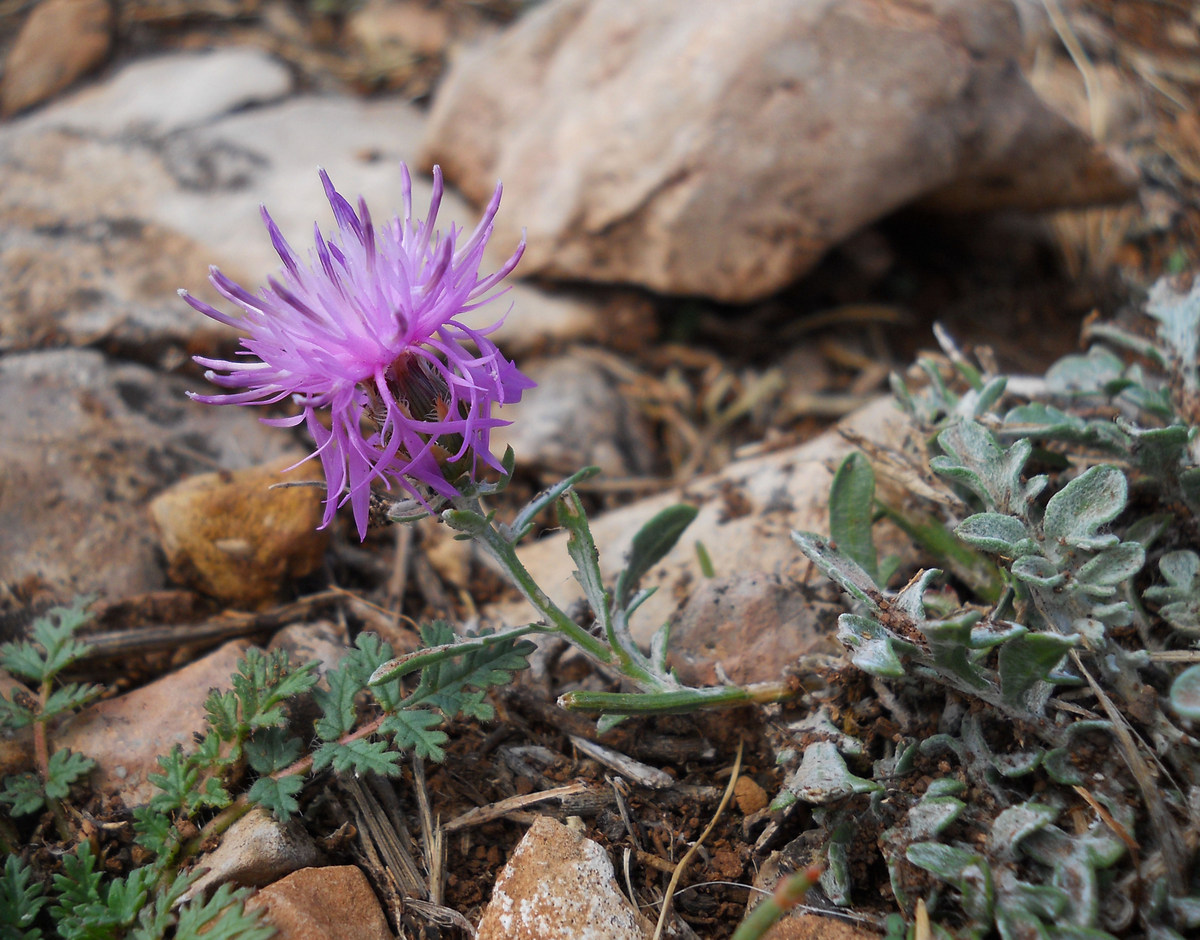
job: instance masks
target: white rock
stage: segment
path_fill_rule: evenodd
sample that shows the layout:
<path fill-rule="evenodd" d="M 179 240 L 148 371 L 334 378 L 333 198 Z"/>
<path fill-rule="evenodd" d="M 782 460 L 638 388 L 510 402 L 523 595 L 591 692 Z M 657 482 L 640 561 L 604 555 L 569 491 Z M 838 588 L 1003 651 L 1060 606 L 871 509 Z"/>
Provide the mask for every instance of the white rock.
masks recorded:
<path fill-rule="evenodd" d="M 291 75 L 282 63 L 261 51 L 244 47 L 232 47 L 200 53 L 174 54 L 134 62 L 120 71 L 112 80 L 94 86 L 32 118 L 34 122 L 107 136 L 136 134 L 150 136 L 161 135 L 206 122 L 234 109 L 279 98 L 291 91 Z"/>
<path fill-rule="evenodd" d="M 643 940 L 651 932 L 616 884 L 613 867 L 602 846 L 549 817 L 538 818 L 517 847 L 494 885 L 491 899 L 478 928 L 477 940 Z"/>

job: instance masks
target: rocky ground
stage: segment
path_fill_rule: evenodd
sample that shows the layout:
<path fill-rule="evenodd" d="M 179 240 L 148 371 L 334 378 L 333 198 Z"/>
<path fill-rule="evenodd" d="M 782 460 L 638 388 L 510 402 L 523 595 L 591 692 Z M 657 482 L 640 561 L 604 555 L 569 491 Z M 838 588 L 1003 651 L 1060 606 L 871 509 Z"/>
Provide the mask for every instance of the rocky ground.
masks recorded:
<path fill-rule="evenodd" d="M 902 3 L 854 4 L 816 23 L 797 48 L 823 57 L 822 81 L 796 89 L 770 71 L 782 4 L 726 21 L 703 4 L 662 4 L 654 14 L 580 2 L 508 3 L 43 0 L 0 4 L 0 610 L 1 640 L 19 638 L 49 605 L 96 596 L 85 677 L 106 684 L 105 697 L 61 729 L 61 743 L 98 759 L 78 816 L 116 870 L 135 861 L 124 820 L 153 793 L 154 758 L 203 727 L 202 701 L 251 642 L 334 663 L 359 631 L 374 630 L 404 651 L 418 643 L 411 623 L 442 617 L 465 627 L 529 619 L 495 572 L 433 523 L 373 531 L 361 545 L 347 519 L 321 532 L 318 491 L 265 489 L 309 445 L 239 409 L 201 407 L 183 394 L 205 384 L 190 356 L 230 353 L 234 338 L 179 301 L 178 287 L 217 303 L 205 281 L 210 263 L 252 286 L 279 267 L 257 212 L 264 203 L 294 245 L 330 223 L 315 168 L 383 214 L 400 205 L 400 160 L 418 170 L 416 206 L 428 204 L 428 166 L 440 162 L 451 185 L 442 216 L 470 226 L 497 177 L 507 186 L 493 246 L 502 259 L 526 228 L 530 246 L 498 342 L 540 385 L 506 415 L 519 473 L 499 513 L 586 463 L 604 472 L 582 487 L 606 570 L 615 570 L 639 522 L 681 497 L 702 506 L 694 527 L 663 567 L 643 622 L 675 618 L 675 662 L 692 682 L 773 680 L 800 657 L 836 662 L 830 612 L 804 586 L 814 575 L 786 537 L 791 528 L 822 530 L 831 468 L 850 445 L 825 429 L 837 420 L 883 447 L 899 430 L 881 393 L 932 341 L 935 320 L 966 346 L 989 346 L 1005 371 L 1034 374 L 1075 344 L 1085 315 L 1127 315 L 1158 276 L 1200 266 L 1200 10 L 1151 0 L 947 4 L 941 20 Z M 582 663 L 549 652 L 513 689 L 495 694 L 496 720 L 455 724 L 445 764 L 413 763 L 399 782 L 326 775 L 306 792 L 304 827 L 249 815 L 205 858 L 212 879 L 256 885 L 284 935 L 382 936 L 509 936 L 501 912 L 531 895 L 569 926 L 581 895 L 610 911 L 613 936 L 645 936 L 677 863 L 712 819 L 742 747 L 737 793 L 674 893 L 675 936 L 728 937 L 787 842 L 764 809 L 782 782 L 775 755 L 806 718 L 775 707 L 630 722 L 605 735 L 552 704 L 565 689 L 599 682 Z M 886 871 L 861 862 L 880 893 L 856 899 L 849 919 L 787 929 L 879 935 L 889 905 Z M 526 564 L 569 597 L 562 547 L 552 534 L 527 549 Z M 870 694 L 848 679 L 828 705 L 886 734 Z M 5 823 L 47 871 L 57 850 L 45 823 Z M 31 744 L 19 737 L 2 742 L 3 773 L 29 766 Z M 700 577 L 693 543 L 706 547 L 716 577 Z"/>

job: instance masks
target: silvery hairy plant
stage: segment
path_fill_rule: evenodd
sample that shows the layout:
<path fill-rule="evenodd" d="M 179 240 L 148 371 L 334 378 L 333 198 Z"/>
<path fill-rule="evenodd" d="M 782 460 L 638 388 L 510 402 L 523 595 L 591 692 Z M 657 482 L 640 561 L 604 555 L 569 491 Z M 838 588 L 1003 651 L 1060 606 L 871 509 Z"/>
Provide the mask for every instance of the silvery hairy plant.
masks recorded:
<path fill-rule="evenodd" d="M 881 824 L 880 843 L 898 902 L 910 912 L 919 896 L 960 926 L 955 935 L 1066 938 L 1119 936 L 1140 928 L 1157 937 L 1181 937 L 1200 927 L 1200 896 L 1190 864 L 1200 833 L 1200 746 L 1193 721 L 1200 717 L 1200 526 L 1200 283 L 1185 293 L 1160 282 L 1146 304 L 1153 336 L 1103 324 L 1088 327 L 1089 350 L 1058 361 L 1041 380 L 1014 380 L 976 367 L 943 335 L 948 361 L 922 361 L 926 384 L 916 392 L 896 377 L 892 388 L 915 428 L 914 469 L 945 497 L 890 506 L 876 496 L 872 464 L 857 454 L 838 468 L 831 498 L 831 537 L 794 532 L 798 548 L 843 590 L 851 609 L 840 616 L 838 634 L 855 666 L 914 701 L 942 687 L 947 709 L 934 736 L 902 742 L 867 775 L 845 746 L 826 745 L 822 779 L 858 780 Z M 917 571 L 902 587 L 886 587 L 890 565 L 877 561 L 870 527 L 882 515 L 914 534 L 933 516 L 954 539 L 921 541 L 944 565 Z M 932 760 L 957 771 L 934 780 L 900 817 L 883 805 L 886 781 Z M 920 895 L 914 870 L 924 871 L 939 887 Z M 861 823 L 832 807 L 829 828 Z M 809 753 L 788 780 L 803 779 Z M 849 898 L 849 884 L 831 886 Z M 1140 906 L 1127 898 L 1144 891 Z M 1081 827 L 1080 805 L 1091 821 Z"/>

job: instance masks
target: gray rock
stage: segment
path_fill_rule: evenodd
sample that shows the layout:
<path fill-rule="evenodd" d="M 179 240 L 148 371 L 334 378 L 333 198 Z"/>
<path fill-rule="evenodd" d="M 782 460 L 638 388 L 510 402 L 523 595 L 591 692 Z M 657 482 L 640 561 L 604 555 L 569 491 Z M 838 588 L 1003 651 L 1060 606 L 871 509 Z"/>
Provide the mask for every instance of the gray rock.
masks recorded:
<path fill-rule="evenodd" d="M 232 341 L 232 335 L 181 303 L 175 292 L 183 286 L 212 304 L 220 300 L 205 282 L 212 263 L 253 290 L 281 267 L 259 217 L 264 203 L 301 255 L 311 243 L 314 220 L 327 232 L 334 224 L 316 173 L 322 165 L 349 199 L 362 193 L 379 223 L 401 208 L 400 161 L 413 162 L 424 119 L 416 109 L 401 101 L 308 96 L 252 107 L 287 92 L 283 67 L 256 51 L 230 50 L 209 55 L 177 54 L 130 65 L 109 80 L 28 117 L 0 126 L 0 349 L 26 349 L 58 344 L 95 345 L 144 361 L 177 365 L 186 353 L 209 352 Z M 474 324 L 483 326 L 513 308 L 497 339 L 513 351 L 601 334 L 598 306 L 577 296 L 551 296 L 517 283 L 505 299 L 472 315 Z M 479 213 L 452 193 L 445 194 L 439 223 L 473 227 Z M 520 233 L 493 241 L 490 263 L 496 266 L 515 249 Z M 429 179 L 417 175 L 413 205 L 423 218 L 430 195 Z"/>
<path fill-rule="evenodd" d="M 942 208 L 967 209 L 1001 205 L 1040 208 L 1128 198 L 1133 182 L 1077 128 L 1040 101 L 1017 68 L 1023 44 L 1014 5 L 990 0 L 921 0 L 915 3 L 871 0 L 747 0 L 664 0 L 651 4 L 606 3 L 601 0 L 551 0 L 532 10 L 475 54 L 461 57 L 437 93 L 423 161 L 438 162 L 470 198 L 482 200 L 496 177 L 505 179 L 512 211 L 496 221 L 501 241 L 527 227 L 526 276 L 639 284 L 658 291 L 743 302 L 769 295 L 806 273 L 837 241 L 908 202 L 936 195 Z"/>
<path fill-rule="evenodd" d="M 161 588 L 166 580 L 145 507 L 151 496 L 186 474 L 215 467 L 234 469 L 281 456 L 293 442 L 288 434 L 261 425 L 247 409 L 206 407 L 189 401 L 184 394 L 187 383 L 133 364 L 116 364 L 92 350 L 60 350 L 11 354 L 0 359 L 0 401 L 5 402 L 5 417 L 0 423 L 0 583 L 11 583 L 35 576 L 60 588 L 66 595 L 97 592 L 115 598 Z"/>
<path fill-rule="evenodd" d="M 494 449 L 499 452 L 512 445 L 520 467 L 535 468 L 560 476 L 569 475 L 584 466 L 596 465 L 609 477 L 633 476 L 651 472 L 654 447 L 647 424 L 621 394 L 614 380 L 599 363 L 576 355 L 529 363 L 522 370 L 539 384 L 524 394 L 521 401 L 504 408 L 502 417 L 514 423 L 493 433 Z"/>
<path fill-rule="evenodd" d="M 189 889 L 184 899 L 200 896 L 222 884 L 261 887 L 317 862 L 317 849 L 311 837 L 297 819 L 283 825 L 262 807 L 255 807 L 227 830 L 217 848 L 200 856 L 196 866 L 208 869 Z"/>

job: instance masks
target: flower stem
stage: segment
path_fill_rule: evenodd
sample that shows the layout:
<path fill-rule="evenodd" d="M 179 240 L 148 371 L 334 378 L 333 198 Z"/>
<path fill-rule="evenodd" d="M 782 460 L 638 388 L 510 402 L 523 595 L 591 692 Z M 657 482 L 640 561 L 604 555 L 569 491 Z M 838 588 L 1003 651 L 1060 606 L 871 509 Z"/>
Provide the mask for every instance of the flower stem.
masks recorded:
<path fill-rule="evenodd" d="M 471 534 L 504 569 L 517 589 L 566 639 L 602 665 L 612 665 L 615 652 L 602 641 L 577 624 L 543 592 L 520 560 L 513 544 L 501 534 L 492 521 L 483 514 L 477 499 L 471 498 L 467 506 L 457 507 L 462 510 L 475 513 L 485 520 L 485 524 Z"/>

